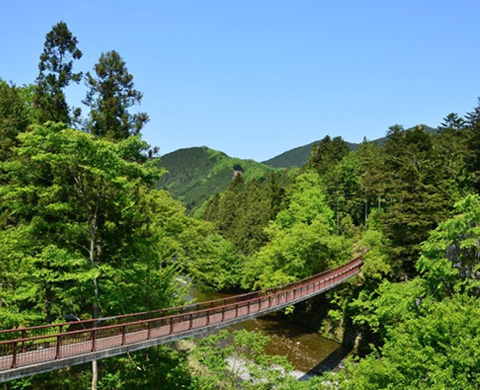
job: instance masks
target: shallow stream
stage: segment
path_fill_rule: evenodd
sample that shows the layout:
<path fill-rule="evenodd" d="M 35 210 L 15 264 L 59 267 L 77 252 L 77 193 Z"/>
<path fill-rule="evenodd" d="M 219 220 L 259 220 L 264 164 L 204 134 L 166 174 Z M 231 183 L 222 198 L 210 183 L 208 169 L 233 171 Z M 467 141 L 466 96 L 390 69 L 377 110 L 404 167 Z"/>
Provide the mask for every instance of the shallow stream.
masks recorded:
<path fill-rule="evenodd" d="M 284 316 L 273 313 L 258 318 L 240 323 L 229 327 L 231 329 L 243 329 L 259 332 L 270 337 L 271 341 L 267 348 L 267 353 L 272 354 L 285 355 L 295 369 L 309 375 L 317 375 L 326 370 L 333 370 L 347 355 L 351 351 L 335 341 L 327 339 L 312 331 L 295 323 L 289 321 Z M 227 297 L 231 295 L 217 292 L 202 292 L 191 286 L 189 293 L 190 298 L 196 298 L 197 302 L 205 301 Z"/>

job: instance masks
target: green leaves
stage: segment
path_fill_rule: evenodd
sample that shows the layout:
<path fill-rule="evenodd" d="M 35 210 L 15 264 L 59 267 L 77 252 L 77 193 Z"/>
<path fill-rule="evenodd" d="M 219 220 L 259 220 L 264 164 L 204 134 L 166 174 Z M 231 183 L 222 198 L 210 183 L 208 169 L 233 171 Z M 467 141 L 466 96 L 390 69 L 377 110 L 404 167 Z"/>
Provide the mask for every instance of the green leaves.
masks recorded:
<path fill-rule="evenodd" d="M 441 224 L 433 231 L 428 240 L 422 246 L 422 255 L 417 264 L 417 269 L 424 274 L 430 293 L 440 298 L 457 293 L 465 293 L 473 295 L 477 295 L 480 290 L 480 265 L 479 261 L 480 253 L 480 197 L 476 195 L 470 195 L 456 205 L 457 215 Z"/>
<path fill-rule="evenodd" d="M 419 305 L 415 314 L 396 322 L 390 329 L 389 336 L 381 350 L 381 358 L 374 353 L 355 365 L 348 365 L 345 371 L 331 378 L 338 383 L 338 389 L 413 389 L 478 389 L 480 366 L 480 338 L 478 332 L 480 324 L 479 298 L 456 295 L 440 302 L 426 300 Z"/>
<path fill-rule="evenodd" d="M 334 234 L 333 214 L 325 201 L 319 177 L 316 173 L 307 172 L 298 176 L 287 190 L 286 199 L 286 208 L 279 212 L 274 222 L 272 222 L 266 230 L 270 241 L 245 263 L 245 274 L 241 284 L 245 288 L 265 288 L 293 281 L 313 274 L 328 268 L 337 262 L 341 262 L 350 256 L 350 245 L 345 239 Z"/>
<path fill-rule="evenodd" d="M 142 163 L 147 144 L 135 137 L 116 143 L 96 139 L 91 135 L 50 123 L 45 126 L 36 125 L 30 131 L 19 136 L 20 144 L 15 150 L 16 158 L 2 164 L 7 174 L 8 183 L 0 188 L 0 194 L 7 219 L 6 229 L 0 231 L 0 241 L 9 252 L 2 253 L 2 259 L 9 268 L 18 265 L 18 273 L 5 274 L 5 282 L 12 284 L 5 289 L 18 292 L 18 309 L 27 312 L 34 309 L 37 313 L 36 322 L 42 312 L 45 321 L 50 322 L 72 312 L 78 317 L 91 315 L 92 305 L 101 303 L 101 313 L 130 311 L 157 308 L 169 300 L 160 296 L 172 281 L 174 273 L 158 272 L 163 268 L 154 211 L 160 199 L 150 194 L 154 180 L 162 173 L 152 162 Z M 118 285 L 139 292 L 138 285 L 145 286 L 138 295 L 119 293 Z M 101 300 L 93 294 L 93 281 L 100 281 Z M 170 276 L 166 285 L 158 279 Z M 136 270 L 129 274 L 128 269 Z"/>

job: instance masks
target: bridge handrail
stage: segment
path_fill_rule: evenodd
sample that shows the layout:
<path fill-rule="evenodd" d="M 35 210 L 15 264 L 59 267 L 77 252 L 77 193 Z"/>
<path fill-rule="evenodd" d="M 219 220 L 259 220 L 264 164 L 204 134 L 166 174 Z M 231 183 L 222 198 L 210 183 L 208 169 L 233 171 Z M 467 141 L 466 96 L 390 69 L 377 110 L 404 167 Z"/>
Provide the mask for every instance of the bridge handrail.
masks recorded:
<path fill-rule="evenodd" d="M 341 270 L 355 267 L 357 262 L 363 262 L 360 256 L 348 263 L 340 266 L 297 281 L 267 289 L 244 294 L 227 298 L 223 298 L 189 305 L 144 312 L 134 313 L 125 315 L 105 317 L 97 319 L 36 326 L 32 327 L 17 329 L 2 330 L 2 334 L 18 332 L 20 336 L 13 339 L 5 340 L 0 342 L 0 346 L 6 344 L 16 341 L 24 343 L 41 339 L 78 334 L 78 333 L 93 332 L 118 328 L 156 321 L 181 318 L 192 313 L 208 313 L 220 309 L 224 311 L 241 303 L 241 306 L 248 305 L 257 300 L 261 300 L 280 292 L 285 293 L 289 291 L 327 274 L 333 274 Z M 27 337 L 27 332 L 34 330 L 45 329 L 49 328 L 58 331 L 46 334 L 31 336 Z M 116 320 L 116 324 L 99 326 L 87 328 L 83 325 L 107 321 L 112 319 Z M 83 329 L 74 330 L 63 332 L 63 327 L 71 325 L 82 325 Z M 144 316 L 142 320 L 127 322 L 119 322 L 119 320 L 133 317 Z M 178 314 L 162 315 L 151 318 L 144 318 L 148 315 L 178 311 Z M 209 306 L 204 309 L 199 309 L 202 307 Z"/>
<path fill-rule="evenodd" d="M 248 300 L 243 300 L 218 306 L 209 307 L 205 309 L 152 318 L 135 321 L 81 329 L 64 332 L 60 332 L 27 337 L 19 337 L 12 339 L 0 341 L 0 346 L 13 343 L 27 342 L 45 339 L 52 339 L 60 337 L 67 337 L 73 335 L 84 333 L 91 333 L 95 332 L 122 328 L 130 326 L 146 324 L 162 320 L 168 321 L 195 315 L 197 319 L 203 314 L 207 315 L 211 312 L 220 309 L 227 311 L 233 308 L 247 306 L 258 301 L 267 300 L 277 296 L 289 293 L 303 287 L 313 280 L 330 273 L 333 274 L 345 267 L 345 271 L 325 279 L 321 282 L 325 282 L 339 275 L 346 273 L 350 270 L 358 267 L 357 262 L 362 263 L 360 257 L 348 263 L 331 270 L 317 274 L 312 277 L 305 278 L 295 283 L 289 283 L 281 286 L 285 288 L 278 288 L 263 290 L 261 292 L 276 290 L 274 293 L 270 294 L 261 295 Z M 206 302 L 223 302 L 223 299 Z M 79 322 L 64 323 L 68 325 L 79 323 Z M 144 314 L 143 313 L 133 313 L 132 315 Z M 57 326 L 60 324 L 51 324 Z M 241 296 L 249 295 L 248 293 Z M 24 328 L 27 330 L 32 328 Z M 20 328 L 18 331 L 24 330 Z M 38 327 L 33 328 L 38 329 Z"/>
<path fill-rule="evenodd" d="M 12 369 L 25 365 L 60 359 L 66 355 L 79 354 L 108 349 L 113 341 L 115 346 L 127 345 L 135 342 L 137 335 L 143 335 L 142 340 L 151 340 L 153 331 L 162 333 L 153 333 L 154 338 L 170 336 L 195 329 L 207 327 L 211 324 L 225 323 L 233 318 L 249 318 L 250 313 L 264 313 L 270 311 L 273 303 L 273 310 L 308 298 L 314 294 L 325 291 L 346 280 L 358 272 L 363 264 L 362 258 L 358 257 L 348 263 L 331 270 L 305 278 L 294 283 L 290 283 L 271 289 L 254 292 L 257 294 L 243 294 L 240 301 L 237 296 L 233 296 L 230 303 L 217 306 L 208 301 L 209 307 L 200 310 L 183 312 L 171 315 L 109 325 L 62 332 L 63 328 L 59 328 L 60 332 L 26 337 L 26 333 L 22 331 L 22 336 L 14 339 L 0 341 L 0 358 L 1 366 L 5 369 L 5 364 Z M 159 310 L 152 312 L 133 313 L 129 316 L 147 313 L 157 313 L 166 310 Z M 219 303 L 225 303 L 225 298 L 212 301 Z M 198 308 L 201 304 L 188 305 L 192 308 Z M 106 317 L 105 321 L 113 317 Z M 201 319 L 200 323 L 194 320 Z M 267 307 L 263 306 L 268 301 Z M 244 298 L 254 296 L 250 299 Z"/>

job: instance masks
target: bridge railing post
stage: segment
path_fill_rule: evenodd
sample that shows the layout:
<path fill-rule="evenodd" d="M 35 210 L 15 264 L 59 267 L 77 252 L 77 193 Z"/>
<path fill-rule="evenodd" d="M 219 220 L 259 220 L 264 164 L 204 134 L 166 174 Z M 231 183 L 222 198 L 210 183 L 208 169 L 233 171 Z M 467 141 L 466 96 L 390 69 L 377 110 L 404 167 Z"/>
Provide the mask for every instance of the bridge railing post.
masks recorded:
<path fill-rule="evenodd" d="M 151 321 L 148 321 L 147 326 L 147 339 L 148 341 L 151 337 Z"/>
<path fill-rule="evenodd" d="M 16 340 L 11 344 L 13 344 L 12 359 L 11 369 L 12 368 L 17 368 L 17 342 Z"/>
<path fill-rule="evenodd" d="M 56 354 L 55 359 L 60 359 L 61 357 L 62 338 L 62 335 L 61 334 L 57 336 L 56 349 Z"/>
<path fill-rule="evenodd" d="M 55 359 L 60 359 L 61 357 L 62 338 L 62 336 L 61 334 L 63 330 L 63 326 L 61 324 L 59 327 L 59 331 L 60 335 L 57 336 L 56 349 L 56 354 Z"/>
<path fill-rule="evenodd" d="M 123 325 L 122 328 L 122 335 L 121 344 L 122 346 L 125 345 L 126 337 L 126 325 Z"/>
<path fill-rule="evenodd" d="M 97 351 L 96 350 L 96 334 L 95 329 L 94 327 L 91 331 L 91 339 L 92 345 L 91 352 Z"/>
<path fill-rule="evenodd" d="M 25 346 L 26 330 L 24 330 L 26 329 L 22 330 L 22 351 L 24 354 L 26 350 Z"/>

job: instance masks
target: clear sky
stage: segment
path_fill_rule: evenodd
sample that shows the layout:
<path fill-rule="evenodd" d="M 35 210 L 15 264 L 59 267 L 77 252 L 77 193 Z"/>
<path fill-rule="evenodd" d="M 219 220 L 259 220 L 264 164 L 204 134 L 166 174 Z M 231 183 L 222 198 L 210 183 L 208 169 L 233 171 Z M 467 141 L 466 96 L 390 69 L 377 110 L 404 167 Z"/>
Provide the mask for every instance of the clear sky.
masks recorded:
<path fill-rule="evenodd" d="M 183 0 L 134 1 L 114 0 L 1 0 L 0 44 L 1 50 L 0 77 L 20 85 L 34 81 L 38 73 L 38 61 L 47 32 L 60 20 L 65 21 L 78 40 L 84 55 L 76 65 L 76 70 L 90 71 L 102 52 L 117 50 L 124 59 L 134 78 L 136 88 L 145 94 L 140 109 L 151 115 L 143 133 L 149 143 L 160 147 L 161 155 L 183 147 L 206 145 L 236 157 L 265 160 L 287 150 L 322 138 L 326 135 L 341 136 L 348 141 L 360 142 L 364 136 L 373 139 L 383 136 L 388 127 L 397 123 L 409 127 L 419 123 L 437 126 L 448 113 L 457 112 L 462 116 L 474 107 L 480 94 L 480 52 L 478 48 L 480 35 L 480 0 L 329 1 L 319 0 Z M 86 91 L 82 84 L 67 90 L 69 103 L 79 105 Z"/>

